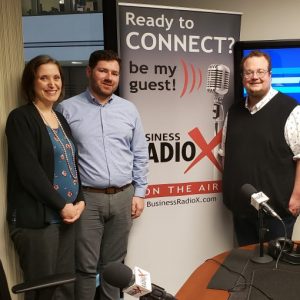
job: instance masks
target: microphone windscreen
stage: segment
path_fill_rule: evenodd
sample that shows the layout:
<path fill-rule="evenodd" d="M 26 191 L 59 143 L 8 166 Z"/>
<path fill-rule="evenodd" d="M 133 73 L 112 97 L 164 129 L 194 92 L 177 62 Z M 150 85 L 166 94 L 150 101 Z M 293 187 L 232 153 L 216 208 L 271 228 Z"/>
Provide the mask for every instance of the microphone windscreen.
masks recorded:
<path fill-rule="evenodd" d="M 123 289 L 129 287 L 131 284 L 132 279 L 134 276 L 132 270 L 127 266 L 121 263 L 111 263 L 105 267 L 102 273 L 103 278 L 105 281 L 113 286 Z"/>
<path fill-rule="evenodd" d="M 211 64 L 208 69 L 207 77 L 206 90 L 211 93 L 215 93 L 219 95 L 224 95 L 228 93 L 229 89 L 229 85 L 230 69 L 226 66 L 222 64 Z"/>
<path fill-rule="evenodd" d="M 253 194 L 258 192 L 257 191 L 251 184 L 244 184 L 241 188 L 241 193 L 242 197 L 244 197 L 246 199 L 250 199 Z"/>

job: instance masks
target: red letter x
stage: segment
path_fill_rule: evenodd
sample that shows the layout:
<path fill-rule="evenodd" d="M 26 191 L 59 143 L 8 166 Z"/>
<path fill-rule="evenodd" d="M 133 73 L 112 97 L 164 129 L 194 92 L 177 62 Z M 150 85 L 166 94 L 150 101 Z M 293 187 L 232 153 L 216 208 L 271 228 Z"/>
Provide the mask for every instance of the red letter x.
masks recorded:
<path fill-rule="evenodd" d="M 193 161 L 185 171 L 184 173 L 186 173 L 196 164 L 203 158 L 207 156 L 220 172 L 222 172 L 222 167 L 212 152 L 212 151 L 215 147 L 221 143 L 222 134 L 222 130 L 220 130 L 216 136 L 211 140 L 209 144 L 208 145 L 203 136 L 198 128 L 195 128 L 188 133 L 188 134 L 201 149 L 202 151 Z"/>

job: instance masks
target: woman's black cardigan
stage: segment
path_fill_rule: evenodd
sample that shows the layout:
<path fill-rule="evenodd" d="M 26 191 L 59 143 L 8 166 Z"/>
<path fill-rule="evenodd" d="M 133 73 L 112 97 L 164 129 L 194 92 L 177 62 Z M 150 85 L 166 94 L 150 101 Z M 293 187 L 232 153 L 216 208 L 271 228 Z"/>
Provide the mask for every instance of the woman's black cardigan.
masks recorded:
<path fill-rule="evenodd" d="M 60 212 L 67 202 L 53 187 L 54 169 L 54 157 L 53 146 L 46 127 L 39 113 L 33 104 L 29 103 L 13 110 L 8 117 L 5 130 L 7 138 L 8 148 L 8 165 L 7 188 L 7 220 L 10 224 L 14 220 L 16 227 L 31 228 L 41 228 L 48 225 L 53 217 L 53 211 Z M 56 113 L 67 135 L 72 141 L 75 144 L 71 135 L 71 131 L 65 119 L 60 113 Z M 83 195 L 80 187 L 76 202 L 83 200 Z"/>

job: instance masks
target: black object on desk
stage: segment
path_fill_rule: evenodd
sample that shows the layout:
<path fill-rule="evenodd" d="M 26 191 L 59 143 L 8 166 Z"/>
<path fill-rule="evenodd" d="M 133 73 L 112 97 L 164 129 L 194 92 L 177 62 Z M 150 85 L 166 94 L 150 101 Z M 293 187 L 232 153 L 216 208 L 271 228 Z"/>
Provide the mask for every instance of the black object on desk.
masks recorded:
<path fill-rule="evenodd" d="M 259 249 L 252 250 L 238 249 L 233 249 L 210 281 L 208 288 L 212 289 L 231 290 L 229 300 L 265 300 L 269 299 L 258 290 L 263 291 L 270 299 L 279 300 L 300 300 L 300 265 L 294 265 L 282 262 L 278 262 L 278 269 L 275 269 L 276 262 L 274 260 L 268 263 L 262 264 L 252 263 L 251 258 L 257 254 Z M 222 267 L 223 264 L 226 268 Z M 228 271 L 229 268 L 231 272 Z"/>

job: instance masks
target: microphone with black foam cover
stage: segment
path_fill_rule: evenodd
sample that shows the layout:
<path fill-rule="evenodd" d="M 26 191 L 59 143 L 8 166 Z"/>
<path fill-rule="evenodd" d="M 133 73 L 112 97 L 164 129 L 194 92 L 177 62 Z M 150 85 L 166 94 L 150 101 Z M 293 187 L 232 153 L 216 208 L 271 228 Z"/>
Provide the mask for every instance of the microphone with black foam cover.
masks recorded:
<path fill-rule="evenodd" d="M 207 80 L 206 89 L 209 93 L 213 93 L 214 97 L 213 108 L 213 114 L 214 112 L 213 118 L 215 121 L 215 129 L 217 134 L 219 127 L 219 123 L 221 124 L 224 120 L 224 110 L 222 100 L 229 90 L 230 69 L 226 65 L 220 64 L 212 64 L 208 67 Z"/>
<path fill-rule="evenodd" d="M 149 293 L 152 291 L 151 280 L 149 272 L 148 272 L 137 267 L 134 267 L 133 271 L 125 265 L 121 263 L 111 263 L 104 269 L 102 275 L 104 280 L 108 283 L 123 290 L 126 293 L 134 297 L 140 297 Z"/>
<path fill-rule="evenodd" d="M 241 191 L 242 195 L 248 199 L 250 198 L 251 200 L 251 205 L 257 209 L 258 210 L 261 208 L 267 213 L 272 216 L 282 221 L 281 217 L 275 212 L 273 208 L 271 208 L 266 202 L 270 199 L 262 192 L 257 192 L 257 190 L 250 184 L 245 184 L 241 187 Z"/>
<path fill-rule="evenodd" d="M 175 300 L 177 299 L 168 293 L 161 287 L 157 285 L 151 283 L 150 273 L 138 267 L 136 267 L 132 270 L 127 266 L 121 263 L 112 263 L 107 265 L 102 274 L 103 278 L 107 283 L 111 285 L 119 288 L 125 293 L 134 297 L 140 298 L 142 300 Z"/>

